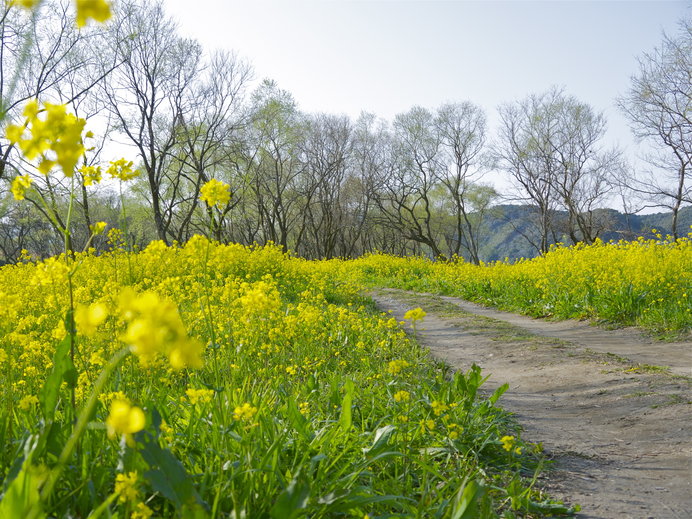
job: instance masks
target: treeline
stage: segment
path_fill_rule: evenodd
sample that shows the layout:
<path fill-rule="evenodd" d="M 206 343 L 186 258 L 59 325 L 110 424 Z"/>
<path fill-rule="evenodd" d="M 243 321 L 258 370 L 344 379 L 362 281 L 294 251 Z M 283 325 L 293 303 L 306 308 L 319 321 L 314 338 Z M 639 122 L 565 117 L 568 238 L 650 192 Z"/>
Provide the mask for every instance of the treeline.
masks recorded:
<path fill-rule="evenodd" d="M 617 195 L 629 211 L 658 206 L 671 211 L 673 232 L 686 234 L 676 223 L 680 208 L 691 202 L 689 171 L 692 158 L 691 100 L 692 23 L 683 20 L 676 38 L 665 36 L 661 47 L 641 58 L 639 75 L 633 78 L 630 92 L 617 102 L 630 119 L 638 136 L 655 144 L 651 171 L 634 174 L 619 150 L 603 146 L 607 123 L 604 115 L 557 87 L 499 107 L 500 131 L 490 137 L 483 109 L 469 101 L 446 104 L 433 110 L 415 107 L 387 122 L 367 113 L 354 120 L 343 115 L 302 113 L 291 95 L 269 79 L 256 83 L 249 63 L 230 52 L 206 52 L 197 41 L 182 38 L 160 2 L 124 0 L 118 3 L 115 17 L 108 25 L 76 30 L 69 12 L 71 2 L 44 2 L 40 18 L 3 3 L 1 23 L 0 86 L 6 121 L 21 121 L 23 106 L 31 99 L 69 105 L 71 111 L 84 118 L 96 136 L 89 143 L 84 166 L 107 165 L 116 149 L 126 149 L 142 174 L 133 182 L 85 185 L 79 173 L 60 182 L 42 175 L 6 140 L 0 140 L 0 260 L 14 261 L 23 249 L 42 257 L 61 251 L 62 242 L 55 223 L 41 216 L 45 202 L 64 215 L 73 194 L 72 245 L 77 250 L 87 242 L 90 224 L 102 220 L 127 232 L 130 243 L 143 247 L 152 240 L 184 242 L 194 234 L 210 232 L 221 242 L 260 243 L 271 241 L 306 258 L 353 257 L 374 249 L 395 254 L 421 253 L 436 257 L 462 256 L 476 263 L 488 228 L 484 222 L 499 201 L 531 205 L 524 222 L 512 222 L 538 253 L 554 242 L 591 242 L 608 230 L 607 212 L 597 210 Z M 213 177 L 231 184 L 232 198 L 210 225 L 210 213 L 199 201 L 200 187 Z M 13 201 L 9 185 L 18 174 L 30 174 L 35 181 L 22 204 Z M 504 172 L 516 189 L 502 195 L 482 179 L 492 170 Z M 101 237 L 93 245 L 101 249 L 110 246 Z"/>

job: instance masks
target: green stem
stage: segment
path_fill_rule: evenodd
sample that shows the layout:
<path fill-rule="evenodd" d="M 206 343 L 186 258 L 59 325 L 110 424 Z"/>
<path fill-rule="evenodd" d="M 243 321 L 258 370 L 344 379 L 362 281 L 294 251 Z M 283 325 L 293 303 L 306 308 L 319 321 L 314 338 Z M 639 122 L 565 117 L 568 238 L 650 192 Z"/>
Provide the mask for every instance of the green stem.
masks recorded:
<path fill-rule="evenodd" d="M 96 382 L 87 402 L 81 412 L 69 438 L 65 444 L 56 464 L 51 470 L 48 476 L 45 484 L 41 490 L 39 502 L 34 505 L 28 514 L 27 519 L 35 519 L 40 516 L 42 507 L 40 505 L 50 497 L 60 476 L 71 457 L 89 422 L 91 416 L 98 402 L 98 398 L 110 376 L 124 358 L 128 355 L 130 351 L 129 347 L 124 347 L 115 354 L 100 374 Z"/>
<path fill-rule="evenodd" d="M 120 181 L 119 186 L 119 190 L 121 206 L 121 213 L 123 224 L 124 231 L 125 235 L 125 239 L 127 250 L 127 258 L 129 279 L 129 283 L 132 284 L 133 280 L 132 266 L 131 259 L 132 247 L 129 234 L 129 229 L 124 200 L 122 188 L 123 181 Z"/>

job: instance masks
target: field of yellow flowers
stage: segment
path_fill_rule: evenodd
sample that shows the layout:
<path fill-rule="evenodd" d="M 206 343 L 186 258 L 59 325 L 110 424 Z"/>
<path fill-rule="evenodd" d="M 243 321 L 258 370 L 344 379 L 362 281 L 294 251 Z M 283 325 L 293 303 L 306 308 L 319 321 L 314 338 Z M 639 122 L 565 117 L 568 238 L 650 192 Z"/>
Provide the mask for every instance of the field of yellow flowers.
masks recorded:
<path fill-rule="evenodd" d="M 610 242 L 597 242 L 592 245 L 579 244 L 572 247 L 556 247 L 543 256 L 514 263 L 508 261 L 478 266 L 460 261 L 434 262 L 418 257 L 396 258 L 384 255 L 372 255 L 358 259 L 354 263 L 371 285 L 392 287 L 460 296 L 468 300 L 540 317 L 588 319 L 616 326 L 636 325 L 662 336 L 680 336 L 692 329 L 692 243 L 691 236 L 677 240 L 661 237 L 649 240 Z"/>
<path fill-rule="evenodd" d="M 493 517 L 518 513 L 550 514 L 567 510 L 546 500 L 527 479 L 540 463 L 535 447 L 524 444 L 504 412 L 494 405 L 502 390 L 487 399 L 476 393 L 483 380 L 479 368 L 453 374 L 427 357 L 394 319 L 377 312 L 359 295 L 361 274 L 350 261 L 310 262 L 288 256 L 273 246 L 254 248 L 217 244 L 199 236 L 180 248 L 155 242 L 137 254 L 118 247 L 104 255 L 81 254 L 23 262 L 0 269 L 0 413 L 0 517 L 277 517 Z M 76 330 L 70 330 L 69 307 L 73 306 Z M 410 313 L 412 320 L 423 316 L 420 310 Z"/>

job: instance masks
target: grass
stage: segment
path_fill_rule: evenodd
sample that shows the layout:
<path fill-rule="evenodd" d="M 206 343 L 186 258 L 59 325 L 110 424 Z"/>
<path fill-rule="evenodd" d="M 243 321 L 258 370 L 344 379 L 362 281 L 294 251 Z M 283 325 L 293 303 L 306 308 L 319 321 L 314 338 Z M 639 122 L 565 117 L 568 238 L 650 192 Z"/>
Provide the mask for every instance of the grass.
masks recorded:
<path fill-rule="evenodd" d="M 197 239 L 178 249 L 155 244 L 137 255 L 120 250 L 100 257 L 80 256 L 74 280 L 76 309 L 85 315 L 102 305 L 107 315 L 91 330 L 83 319 L 77 321 L 74 365 L 66 354 L 71 336 L 63 323 L 68 302 L 60 259 L 9 266 L 0 270 L 0 383 L 13 390 L 0 395 L 0 473 L 2 480 L 1 516 L 145 517 L 149 514 L 162 517 L 502 517 L 552 515 L 570 511 L 533 487 L 542 456 L 533 445 L 523 442 L 517 426 L 497 404 L 504 387 L 489 396 L 479 391 L 485 378 L 477 367 L 458 374 L 429 358 L 395 320 L 374 310 L 359 294 L 362 287 L 350 268 L 339 262 L 307 262 L 284 255 L 278 249 L 223 246 Z M 179 318 L 191 338 L 175 337 L 194 361 L 193 349 L 201 348 L 203 367 L 177 369 L 164 342 L 157 357 L 143 358 L 144 348 L 154 348 L 162 329 L 171 338 Z M 116 416 L 117 402 L 127 403 L 127 413 Z M 48 364 L 54 366 L 48 377 L 39 376 Z M 139 346 L 133 353 L 125 347 L 130 340 Z"/>

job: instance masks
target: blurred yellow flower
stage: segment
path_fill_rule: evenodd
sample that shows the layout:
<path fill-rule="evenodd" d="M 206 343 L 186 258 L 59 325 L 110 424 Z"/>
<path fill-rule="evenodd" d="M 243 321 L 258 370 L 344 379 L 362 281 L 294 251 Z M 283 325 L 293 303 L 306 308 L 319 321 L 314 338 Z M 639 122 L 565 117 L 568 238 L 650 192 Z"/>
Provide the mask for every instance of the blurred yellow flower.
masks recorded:
<path fill-rule="evenodd" d="M 213 390 L 205 389 L 198 389 L 190 388 L 186 390 L 186 395 L 189 402 L 193 405 L 200 403 L 207 403 L 211 402 L 214 392 Z"/>
<path fill-rule="evenodd" d="M 405 402 L 410 401 L 410 393 L 407 391 L 402 390 L 395 393 L 394 393 L 393 397 L 396 402 Z"/>
<path fill-rule="evenodd" d="M 127 400 L 117 399 L 112 401 L 109 415 L 106 420 L 107 431 L 110 438 L 113 438 L 119 435 L 125 435 L 129 442 L 131 435 L 143 429 L 146 421 L 144 413 L 141 408 L 135 406 L 131 406 Z"/>
<path fill-rule="evenodd" d="M 442 402 L 436 401 L 432 401 L 431 405 L 433 412 L 436 416 L 439 416 L 449 409 L 449 406 L 445 404 Z"/>
<path fill-rule="evenodd" d="M 237 421 L 251 421 L 255 415 L 259 410 L 248 403 L 245 403 L 241 406 L 234 408 L 233 419 Z"/>
<path fill-rule="evenodd" d="M 133 353 L 139 357 L 141 364 L 148 365 L 153 361 L 159 353 L 167 356 L 171 365 L 175 369 L 182 369 L 186 367 L 199 368 L 203 364 L 201 356 L 203 351 L 203 346 L 201 342 L 188 336 L 175 304 L 166 299 L 162 299 L 153 292 L 145 292 L 139 295 L 130 289 L 126 289 L 121 293 L 119 309 L 122 316 L 128 324 L 125 333 L 121 336 L 121 340 L 130 346 Z"/>
<path fill-rule="evenodd" d="M 78 27 L 83 27 L 89 19 L 93 19 L 98 22 L 104 22 L 111 18 L 111 12 L 110 3 L 103 0 L 76 0 L 75 2 L 77 11 L 76 18 L 76 23 Z"/>
<path fill-rule="evenodd" d="M 515 438 L 514 436 L 504 435 L 500 440 L 502 444 L 503 450 L 504 448 L 507 452 L 513 449 L 515 442 Z"/>
<path fill-rule="evenodd" d="M 16 201 L 24 200 L 26 192 L 31 185 L 32 180 L 28 174 L 24 175 L 18 176 L 14 178 L 11 187 L 11 191 Z"/>
<path fill-rule="evenodd" d="M 106 172 L 113 178 L 116 178 L 122 181 L 128 181 L 135 178 L 140 175 L 140 171 L 134 168 L 133 162 L 122 158 L 115 161 L 112 161 Z"/>
<path fill-rule="evenodd" d="M 39 171 L 46 176 L 55 164 L 59 165 L 65 176 L 71 177 L 79 159 L 83 154 L 85 150 L 82 140 L 82 132 L 87 121 L 66 112 L 66 106 L 49 103 L 44 103 L 43 109 L 39 109 L 38 101 L 30 100 L 25 107 L 24 115 L 27 119 L 23 125 L 8 125 L 5 135 L 12 144 L 17 144 L 25 157 L 29 160 L 40 159 Z M 45 154 L 50 151 L 51 157 Z M 38 117 L 43 114 L 43 118 Z"/>
<path fill-rule="evenodd" d="M 11 0 L 7 3 L 11 6 L 17 5 L 24 8 L 28 9 L 32 9 L 36 7 L 41 1 L 42 0 Z"/>
<path fill-rule="evenodd" d="M 139 492 L 137 488 L 138 474 L 135 470 L 126 474 L 124 473 L 120 473 L 116 475 L 115 484 L 115 493 L 118 494 L 118 500 L 123 503 L 128 502 L 136 502 L 139 498 Z"/>
<path fill-rule="evenodd" d="M 88 306 L 84 305 L 78 305 L 74 316 L 78 331 L 83 335 L 90 336 L 96 332 L 98 327 L 103 323 L 108 316 L 108 308 L 102 303 L 94 303 Z"/>
<path fill-rule="evenodd" d="M 410 363 L 404 360 L 394 360 L 389 362 L 388 367 L 388 372 L 393 375 L 396 375 L 406 368 L 410 366 Z"/>
<path fill-rule="evenodd" d="M 416 308 L 410 310 L 405 313 L 404 318 L 404 319 L 414 321 L 421 320 L 427 315 L 425 311 L 424 311 L 420 308 Z"/>
<path fill-rule="evenodd" d="M 134 510 L 131 514 L 129 519 L 149 519 L 153 516 L 153 512 L 145 503 L 141 502 L 136 505 Z"/>
<path fill-rule="evenodd" d="M 107 225 L 107 222 L 100 221 L 102 222 L 97 222 L 89 226 L 90 230 L 93 235 L 97 235 L 103 233 L 108 224 Z"/>
<path fill-rule="evenodd" d="M 84 186 L 90 186 L 94 183 L 99 183 L 102 179 L 102 170 L 100 166 L 83 166 L 78 169 L 82 176 Z"/>
<path fill-rule="evenodd" d="M 220 206 L 218 207 L 225 206 L 231 200 L 230 185 L 212 178 L 200 189 L 200 200 L 206 203 L 209 207 Z"/>
<path fill-rule="evenodd" d="M 19 408 L 25 411 L 29 410 L 32 406 L 37 404 L 39 403 L 39 399 L 34 395 L 27 395 L 19 401 Z"/>

